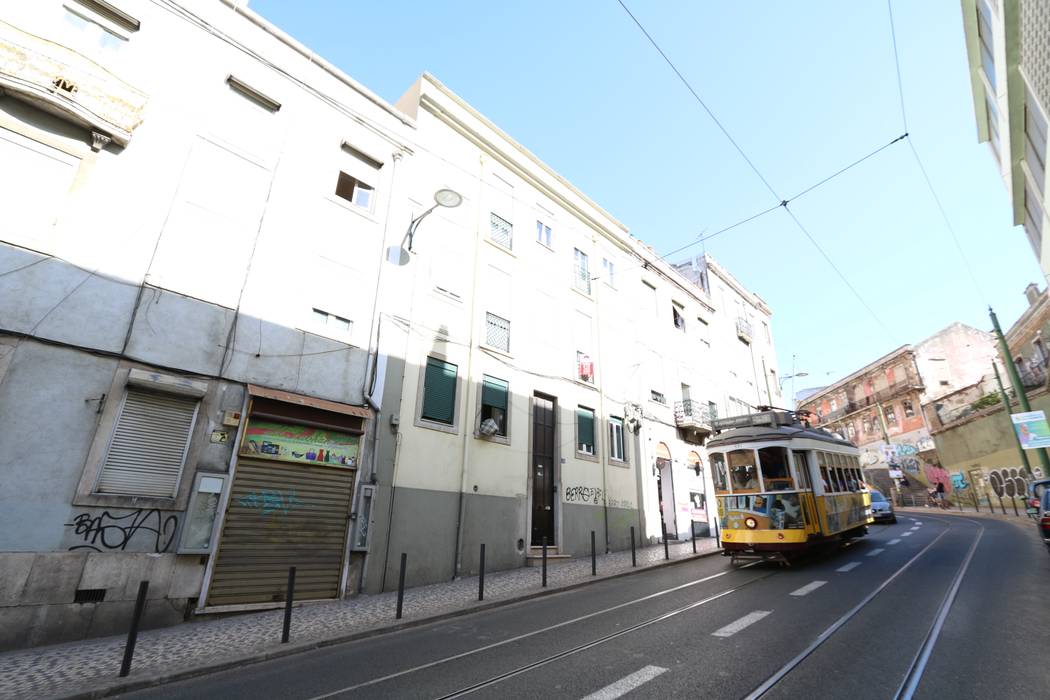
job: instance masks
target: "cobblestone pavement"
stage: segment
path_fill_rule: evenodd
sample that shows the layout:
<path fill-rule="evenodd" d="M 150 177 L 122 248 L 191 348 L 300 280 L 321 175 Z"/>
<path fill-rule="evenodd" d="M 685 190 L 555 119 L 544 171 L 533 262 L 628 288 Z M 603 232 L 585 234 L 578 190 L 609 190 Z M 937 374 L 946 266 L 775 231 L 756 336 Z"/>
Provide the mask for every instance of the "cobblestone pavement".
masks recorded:
<path fill-rule="evenodd" d="M 136 647 L 132 672 L 127 681 L 215 665 L 235 658 L 260 657 L 281 648 L 280 639 L 284 611 L 273 610 L 216 619 L 206 619 L 184 625 L 140 632 Z M 0 699 L 58 697 L 119 684 L 118 673 L 126 637 L 112 636 L 0 654 Z M 400 624 L 395 618 L 396 592 L 373 595 L 360 595 L 352 599 L 302 605 L 293 611 L 292 641 L 299 644 L 321 641 Z M 402 621 L 419 620 L 477 606 L 477 577 L 467 577 L 451 582 L 406 589 Z M 541 590 L 541 569 L 522 568 L 486 574 L 485 603 L 518 598 Z M 548 565 L 548 588 L 555 589 L 590 580 L 590 559 L 580 558 Z M 631 570 L 630 551 L 598 556 L 598 579 Z M 638 568 L 651 567 L 665 561 L 662 544 L 637 550 Z M 690 542 L 669 545 L 671 559 L 685 559 L 693 556 Z M 707 538 L 696 542 L 700 554 L 715 552 L 718 543 Z"/>

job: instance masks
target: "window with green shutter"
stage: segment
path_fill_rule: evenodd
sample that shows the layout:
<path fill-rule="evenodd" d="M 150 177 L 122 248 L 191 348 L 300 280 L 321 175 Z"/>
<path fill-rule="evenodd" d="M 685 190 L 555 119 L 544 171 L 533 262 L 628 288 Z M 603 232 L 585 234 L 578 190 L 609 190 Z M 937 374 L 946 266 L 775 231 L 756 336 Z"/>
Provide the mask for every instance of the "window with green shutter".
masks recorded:
<path fill-rule="evenodd" d="M 594 427 L 595 415 L 593 410 L 582 406 L 578 406 L 577 411 L 577 451 L 582 454 L 595 455 L 595 432 Z"/>
<path fill-rule="evenodd" d="M 421 415 L 422 419 L 446 424 L 453 425 L 455 416 L 456 382 L 458 366 L 432 357 L 428 357 L 425 374 Z"/>
<path fill-rule="evenodd" d="M 479 431 L 483 435 L 488 437 L 495 436 L 506 437 L 508 433 L 508 425 L 509 385 L 507 381 L 483 374 Z"/>

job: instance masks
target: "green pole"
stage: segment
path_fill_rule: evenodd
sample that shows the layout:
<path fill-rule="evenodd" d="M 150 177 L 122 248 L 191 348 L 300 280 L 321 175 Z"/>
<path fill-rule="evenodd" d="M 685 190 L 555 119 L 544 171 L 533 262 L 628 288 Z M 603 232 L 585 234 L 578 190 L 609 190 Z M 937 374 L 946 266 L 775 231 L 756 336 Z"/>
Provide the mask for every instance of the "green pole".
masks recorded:
<path fill-rule="evenodd" d="M 995 376 L 1001 395 L 1005 411 L 1005 416 L 1007 420 L 1009 429 L 1014 438 L 1018 448 L 1024 468 L 1031 477 L 1032 473 L 1026 451 L 1023 448 L 1011 421 L 1010 416 L 1010 399 L 1003 385 L 997 365 L 994 361 L 992 363 Z"/>
<path fill-rule="evenodd" d="M 1022 412 L 1030 412 L 1031 408 L 1029 403 L 1016 366 L 1012 358 L 1008 344 L 1003 334 L 994 310 L 989 306 L 990 318 L 1002 352 L 1005 365 L 1007 369 L 1009 378 L 1018 400 Z M 1045 449 L 1036 449 L 1044 475 L 1050 475 L 1050 458 Z M 1007 401 L 1006 408 L 1009 416 L 1009 405 Z M 1013 433 L 1013 425 L 1011 424 L 1011 430 Z"/>

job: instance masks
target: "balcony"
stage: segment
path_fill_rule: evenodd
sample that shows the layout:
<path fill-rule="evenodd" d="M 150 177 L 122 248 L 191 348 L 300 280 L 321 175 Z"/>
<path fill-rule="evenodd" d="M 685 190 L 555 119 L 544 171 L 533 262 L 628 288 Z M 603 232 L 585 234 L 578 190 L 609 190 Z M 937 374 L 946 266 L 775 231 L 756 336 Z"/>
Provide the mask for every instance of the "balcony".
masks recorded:
<path fill-rule="evenodd" d="M 711 422 L 712 418 L 709 407 L 694 400 L 675 401 L 674 408 L 675 425 L 682 431 L 684 441 L 696 444 L 702 444 L 704 439 L 712 432 Z"/>
<path fill-rule="evenodd" d="M 752 341 L 753 335 L 751 323 L 743 318 L 738 318 L 736 321 L 736 330 L 738 338 L 749 345 Z"/>
<path fill-rule="evenodd" d="M 0 20 L 0 91 L 99 133 L 102 143 L 112 140 L 122 146 L 127 145 L 133 131 L 141 122 L 147 96 L 111 73 L 96 62 L 69 48 L 36 36 Z"/>

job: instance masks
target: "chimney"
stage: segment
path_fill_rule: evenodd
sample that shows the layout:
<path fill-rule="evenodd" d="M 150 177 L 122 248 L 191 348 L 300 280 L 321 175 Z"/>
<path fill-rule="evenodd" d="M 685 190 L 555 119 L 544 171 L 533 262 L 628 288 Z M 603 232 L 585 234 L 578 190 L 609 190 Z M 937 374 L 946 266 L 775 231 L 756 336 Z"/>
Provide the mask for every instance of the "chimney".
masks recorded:
<path fill-rule="evenodd" d="M 1035 283 L 1030 283 L 1024 290 L 1025 295 L 1030 306 L 1033 306 L 1039 298 L 1040 294 L 1038 287 Z"/>

